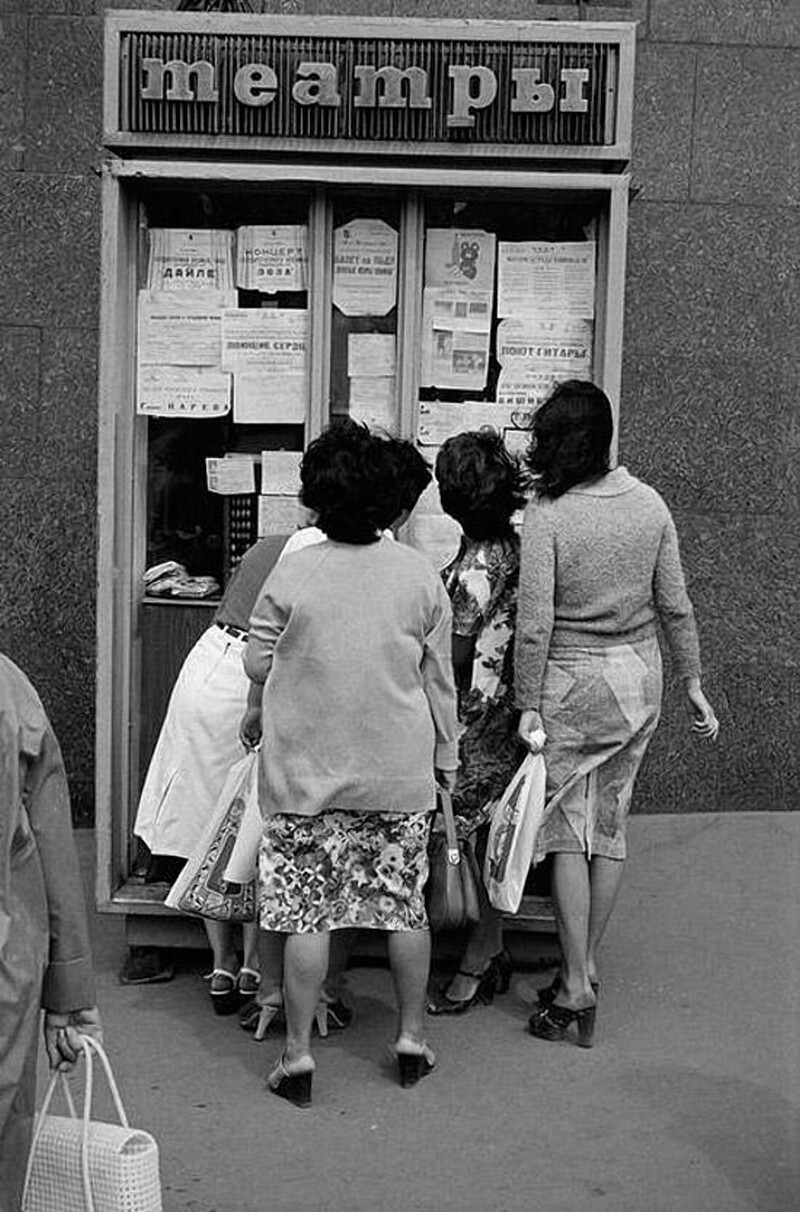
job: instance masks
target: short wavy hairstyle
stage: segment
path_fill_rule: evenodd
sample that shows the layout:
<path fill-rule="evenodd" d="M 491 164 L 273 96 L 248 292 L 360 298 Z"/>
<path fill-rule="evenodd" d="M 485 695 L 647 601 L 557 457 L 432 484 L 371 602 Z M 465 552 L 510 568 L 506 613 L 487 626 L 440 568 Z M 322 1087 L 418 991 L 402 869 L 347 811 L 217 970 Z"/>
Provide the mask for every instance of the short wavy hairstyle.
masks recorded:
<path fill-rule="evenodd" d="M 524 477 L 518 461 L 508 450 L 498 432 L 489 428 L 455 435 L 444 442 L 437 457 L 435 469 L 442 508 L 460 524 L 467 537 L 477 540 L 503 537 L 511 531 L 511 516 L 525 504 Z"/>
<path fill-rule="evenodd" d="M 431 468 L 415 445 L 409 441 L 390 436 L 387 440 L 390 453 L 395 461 L 398 480 L 398 517 L 401 512 L 411 513 L 420 497 L 433 478 Z"/>
<path fill-rule="evenodd" d="M 389 442 L 371 433 L 366 426 L 344 417 L 333 422 L 319 437 L 310 443 L 303 457 L 300 470 L 302 504 L 317 514 L 316 524 L 331 540 L 363 546 L 374 542 L 402 511 L 399 467 L 396 453 Z"/>
<path fill-rule="evenodd" d="M 539 496 L 557 498 L 578 484 L 598 479 L 608 472 L 613 428 L 613 412 L 607 395 L 592 382 L 581 380 L 569 380 L 558 384 L 534 416 L 532 428 L 532 442 L 526 457 L 527 466 L 534 477 L 535 490 Z"/>

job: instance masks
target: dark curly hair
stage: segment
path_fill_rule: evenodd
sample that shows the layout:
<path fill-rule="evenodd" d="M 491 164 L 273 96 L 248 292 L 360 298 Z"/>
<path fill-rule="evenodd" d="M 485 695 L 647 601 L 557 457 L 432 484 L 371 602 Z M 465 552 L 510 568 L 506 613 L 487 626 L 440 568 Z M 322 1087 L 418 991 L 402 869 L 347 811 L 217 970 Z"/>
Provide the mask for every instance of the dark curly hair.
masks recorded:
<path fill-rule="evenodd" d="M 317 525 L 329 538 L 339 542 L 364 545 L 374 542 L 402 511 L 400 477 L 397 455 L 391 443 L 371 433 L 368 428 L 346 417 L 333 422 L 319 437 L 310 443 L 303 457 L 300 471 L 302 503 L 317 514 Z"/>
<path fill-rule="evenodd" d="M 579 483 L 597 479 L 608 472 L 610 451 L 613 432 L 613 415 L 611 405 L 605 393 L 590 381 L 568 380 L 557 385 L 540 409 L 535 413 L 532 428 L 532 442 L 526 457 L 527 465 L 535 477 L 536 492 L 542 496 L 557 498 Z"/>
<path fill-rule="evenodd" d="M 437 457 L 435 471 L 443 510 L 459 523 L 467 537 L 476 540 L 505 537 L 511 530 L 511 516 L 525 504 L 523 475 L 518 462 L 507 449 L 500 435 L 491 428 L 455 435 L 444 442 Z"/>
<path fill-rule="evenodd" d="M 416 505 L 421 495 L 433 478 L 431 468 L 413 442 L 389 436 L 386 440 L 397 469 L 399 499 L 398 517 L 401 512 L 410 513 Z"/>

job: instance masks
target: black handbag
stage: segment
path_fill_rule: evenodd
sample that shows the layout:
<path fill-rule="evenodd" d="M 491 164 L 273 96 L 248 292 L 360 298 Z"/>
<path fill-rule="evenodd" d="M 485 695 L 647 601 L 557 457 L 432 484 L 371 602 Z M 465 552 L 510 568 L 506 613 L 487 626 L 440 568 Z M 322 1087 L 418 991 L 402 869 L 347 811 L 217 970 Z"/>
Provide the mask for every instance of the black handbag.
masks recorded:
<path fill-rule="evenodd" d="M 459 840 L 456 833 L 450 793 L 440 786 L 437 790 L 438 802 L 428 846 L 429 876 L 426 886 L 426 904 L 430 927 L 435 931 L 459 929 L 480 920 L 479 872 L 473 849 L 468 840 Z M 443 829 L 437 827 L 437 816 L 441 817 Z"/>

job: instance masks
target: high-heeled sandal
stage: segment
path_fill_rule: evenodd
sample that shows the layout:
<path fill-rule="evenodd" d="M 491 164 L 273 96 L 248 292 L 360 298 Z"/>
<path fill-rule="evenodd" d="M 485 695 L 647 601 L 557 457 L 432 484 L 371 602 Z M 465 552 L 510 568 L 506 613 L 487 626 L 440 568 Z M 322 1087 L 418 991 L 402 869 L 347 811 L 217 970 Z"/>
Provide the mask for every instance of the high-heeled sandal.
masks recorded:
<path fill-rule="evenodd" d="M 269 1003 L 261 1004 L 254 1000 L 248 1003 L 241 1012 L 239 1019 L 239 1024 L 242 1029 L 253 1034 L 254 1041 L 261 1042 L 265 1038 L 271 1025 L 279 1018 L 282 1010 L 282 999 L 276 1003 Z"/>
<path fill-rule="evenodd" d="M 314 1024 L 320 1036 L 325 1039 L 329 1032 L 346 1029 L 352 1018 L 353 1011 L 340 999 L 329 1000 L 323 996 L 316 1007 Z"/>
<path fill-rule="evenodd" d="M 437 1066 L 436 1056 L 427 1044 L 415 1045 L 411 1049 L 398 1047 L 399 1042 L 391 1047 L 391 1051 L 397 1061 L 399 1073 L 399 1081 L 402 1088 L 409 1088 L 415 1085 L 424 1077 L 430 1074 Z"/>
<path fill-rule="evenodd" d="M 242 1002 L 248 1002 L 256 997 L 260 985 L 261 977 L 257 970 L 244 966 L 239 971 L 237 985 L 238 994 Z"/>
<path fill-rule="evenodd" d="M 225 969 L 215 968 L 208 978 L 210 982 L 209 993 L 215 1012 L 219 1015 L 229 1015 L 235 1012 L 240 1006 L 237 979 L 237 975 Z"/>
<path fill-rule="evenodd" d="M 554 978 L 551 984 L 537 991 L 537 1000 L 540 1007 L 552 1004 L 562 987 L 561 975 L 559 972 Z M 599 994 L 600 982 L 596 980 L 590 982 L 591 988 L 596 998 Z"/>
<path fill-rule="evenodd" d="M 277 1063 L 266 1079 L 267 1085 L 271 1092 L 300 1108 L 310 1107 L 312 1101 L 311 1096 L 314 1068 L 313 1061 L 311 1067 L 292 1073 L 287 1070 L 284 1055 L 281 1055 Z"/>
<path fill-rule="evenodd" d="M 528 1030 L 531 1035 L 547 1041 L 557 1041 L 565 1039 L 573 1022 L 577 1027 L 576 1045 L 585 1048 L 592 1048 L 596 1017 L 596 1005 L 578 1009 L 561 1006 L 554 1002 L 538 1009 L 529 1019 Z"/>
<path fill-rule="evenodd" d="M 453 999 L 446 992 L 442 991 L 426 1005 L 427 1013 L 433 1016 L 463 1014 L 476 1005 L 490 1005 L 495 995 L 505 994 L 509 990 L 512 971 L 511 959 L 507 952 L 501 951 L 490 960 L 488 965 L 481 974 L 472 973 L 462 969 L 458 969 L 458 975 L 476 979 L 478 983 L 472 997 L 465 999 Z"/>

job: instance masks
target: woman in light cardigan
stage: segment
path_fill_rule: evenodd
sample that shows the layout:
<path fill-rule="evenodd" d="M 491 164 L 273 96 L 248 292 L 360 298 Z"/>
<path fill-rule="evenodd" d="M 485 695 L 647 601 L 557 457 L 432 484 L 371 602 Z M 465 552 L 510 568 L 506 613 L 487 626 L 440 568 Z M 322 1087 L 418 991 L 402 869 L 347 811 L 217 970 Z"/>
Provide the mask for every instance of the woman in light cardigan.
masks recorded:
<path fill-rule="evenodd" d="M 570 381 L 559 385 L 535 416 L 528 466 L 537 478 L 534 496 L 526 511 L 523 531 L 515 658 L 515 683 L 521 738 L 535 750 L 540 744 L 532 736 L 544 729 L 547 772 L 547 811 L 537 838 L 534 863 L 553 854 L 553 891 L 562 957 L 562 968 L 552 984 L 539 994 L 539 1007 L 529 1021 L 530 1033 L 545 1040 L 563 1039 L 575 1022 L 581 1046 L 592 1044 L 599 981 L 597 950 L 616 900 L 626 854 L 625 830 L 634 784 L 641 761 L 659 720 L 663 671 L 656 627 L 659 623 L 671 652 L 674 670 L 682 683 L 685 708 L 695 735 L 715 740 L 720 726 L 701 688 L 699 646 L 692 605 L 686 591 L 674 522 L 660 495 L 620 467 L 609 469 L 613 423 L 611 407 L 605 394 L 590 382 Z"/>
<path fill-rule="evenodd" d="M 382 535 L 406 505 L 409 445 L 377 438 L 353 422 L 334 425 L 307 448 L 301 467 L 302 499 L 328 540 L 296 553 L 278 565 L 262 589 L 251 617 L 244 664 L 252 685 L 241 733 L 246 744 L 261 738 L 260 797 L 265 823 L 259 864 L 261 929 L 285 933 L 284 991 L 287 1031 L 284 1052 L 267 1080 L 272 1091 L 301 1107 L 310 1104 L 313 1069 L 309 1035 L 328 960 L 330 931 L 354 927 L 386 930 L 399 1010 L 399 1028 L 393 1045 L 402 1085 L 411 1085 L 432 1070 L 436 1061 L 424 1038 L 424 1006 L 431 945 L 424 902 L 429 824 L 435 805 L 435 778 L 452 787 L 457 763 L 456 715 L 451 653 L 451 609 L 444 587 L 429 562 L 417 552 Z"/>

